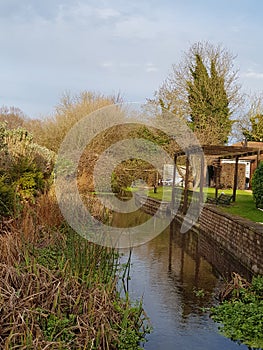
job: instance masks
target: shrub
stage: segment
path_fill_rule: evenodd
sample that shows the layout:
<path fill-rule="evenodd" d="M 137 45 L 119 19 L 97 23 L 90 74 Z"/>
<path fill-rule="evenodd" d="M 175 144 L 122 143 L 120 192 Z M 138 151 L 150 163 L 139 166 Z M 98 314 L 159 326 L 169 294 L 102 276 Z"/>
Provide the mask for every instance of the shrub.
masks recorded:
<path fill-rule="evenodd" d="M 6 123 L 0 123 L 0 217 L 12 215 L 15 211 L 19 209 L 25 201 L 33 201 L 37 195 L 44 192 L 50 184 L 49 179 L 52 172 L 55 159 L 55 154 L 49 150 L 34 143 L 31 135 L 24 128 L 8 129 Z"/>
<path fill-rule="evenodd" d="M 9 216 L 14 213 L 16 198 L 15 192 L 13 186 L 11 186 L 6 176 L 2 175 L 1 177 L 0 175 L 0 217 L 3 216 Z"/>
<path fill-rule="evenodd" d="M 263 162 L 261 162 L 255 172 L 252 179 L 252 187 L 253 195 L 256 205 L 257 208 L 259 208 L 263 209 Z"/>

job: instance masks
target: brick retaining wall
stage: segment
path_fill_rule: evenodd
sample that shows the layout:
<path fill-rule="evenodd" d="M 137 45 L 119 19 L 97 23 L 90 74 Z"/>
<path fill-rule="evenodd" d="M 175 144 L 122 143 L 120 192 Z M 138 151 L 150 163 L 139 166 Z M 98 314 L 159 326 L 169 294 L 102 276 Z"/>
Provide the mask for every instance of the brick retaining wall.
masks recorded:
<path fill-rule="evenodd" d="M 263 274 L 263 225 L 251 222 L 251 221 L 220 212 L 216 207 L 210 205 L 206 205 L 201 213 L 199 220 L 199 226 L 202 231 L 219 243 L 232 255 L 236 258 L 247 268 L 254 273 L 258 273 Z"/>
<path fill-rule="evenodd" d="M 258 273 L 263 275 L 263 225 L 255 223 L 251 221 L 222 212 L 214 205 L 206 204 L 201 212 L 198 223 L 192 228 L 196 233 L 199 230 L 218 243 L 231 255 L 240 262 L 243 266 L 254 274 Z M 165 217 L 168 213 L 170 202 L 162 202 L 148 197 L 135 194 L 135 201 L 137 205 L 143 208 L 143 210 L 152 215 L 154 215 L 159 208 L 160 215 Z M 185 219 L 182 214 L 178 212 L 175 217 L 181 222 Z"/>

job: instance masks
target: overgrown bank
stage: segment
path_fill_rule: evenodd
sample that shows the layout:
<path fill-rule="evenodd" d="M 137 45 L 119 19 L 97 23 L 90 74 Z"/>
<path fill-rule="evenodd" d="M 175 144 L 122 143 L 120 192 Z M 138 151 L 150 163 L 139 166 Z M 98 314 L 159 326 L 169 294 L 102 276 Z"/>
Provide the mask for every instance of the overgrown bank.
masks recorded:
<path fill-rule="evenodd" d="M 123 300 L 117 287 L 118 276 L 124 274 L 119 265 L 118 254 L 114 250 L 92 244 L 82 238 L 71 230 L 63 221 L 60 215 L 59 209 L 51 196 L 43 195 L 39 200 L 37 205 L 26 207 L 19 218 L 3 221 L 1 225 L 0 248 L 2 253 L 0 259 L 1 270 L 0 279 L 0 349 L 140 349 L 139 343 L 145 333 L 145 319 L 141 304 L 132 305 L 127 294 Z"/>
<path fill-rule="evenodd" d="M 254 349 L 263 349 L 263 337 L 262 333 L 263 325 L 263 276 L 253 277 L 251 284 L 236 274 L 233 274 L 233 279 L 226 287 L 221 296 L 222 298 L 222 303 L 218 306 L 211 309 L 211 315 L 213 319 L 221 324 L 220 329 L 223 334 L 229 338 L 239 343 L 243 343 Z"/>

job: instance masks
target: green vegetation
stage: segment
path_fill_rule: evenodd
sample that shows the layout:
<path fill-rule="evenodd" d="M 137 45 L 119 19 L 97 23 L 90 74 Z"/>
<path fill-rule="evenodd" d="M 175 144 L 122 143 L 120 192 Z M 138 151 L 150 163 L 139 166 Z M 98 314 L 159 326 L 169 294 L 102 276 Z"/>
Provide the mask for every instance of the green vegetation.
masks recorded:
<path fill-rule="evenodd" d="M 255 94 L 251 100 L 249 109 L 247 113 L 244 118 L 239 121 L 240 126 L 243 133 L 247 141 L 251 141 L 262 142 L 263 140 L 263 98 L 262 94 Z"/>
<path fill-rule="evenodd" d="M 237 190 L 236 202 L 232 203 L 228 206 L 219 206 L 220 210 L 230 214 L 239 216 L 250 220 L 256 222 L 263 222 L 263 213 L 255 207 L 255 203 L 251 191 L 239 190 Z M 227 194 L 232 194 L 232 190 L 223 190 L 222 193 L 223 192 Z M 219 193 L 221 193 L 221 192 L 220 190 Z"/>
<path fill-rule="evenodd" d="M 256 207 L 259 208 L 263 209 L 263 166 L 263 162 L 261 162 L 255 172 L 252 179 L 252 185 L 253 195 L 255 202 Z"/>
<path fill-rule="evenodd" d="M 182 60 L 179 64 L 174 64 L 168 76 L 155 95 L 155 99 L 150 102 L 173 113 L 175 118 L 185 119 L 194 132 L 201 144 L 224 144 L 230 135 L 232 124 L 230 117 L 233 113 L 240 105 L 241 100 L 239 91 L 241 87 L 237 83 L 237 73 L 233 66 L 234 56 L 220 45 L 215 46 L 208 42 L 195 42 L 185 53 Z"/>
<path fill-rule="evenodd" d="M 263 213 L 255 207 L 255 202 L 252 195 L 252 191 L 242 190 L 237 190 L 236 198 L 236 202 L 229 205 L 231 206 L 224 206 L 218 205 L 217 207 L 218 209 L 230 214 L 239 216 L 250 220 L 256 222 L 263 222 Z M 153 188 L 148 189 L 150 190 L 145 190 L 145 194 L 153 198 L 160 200 L 162 199 L 162 196 L 164 196 L 163 200 L 170 201 L 171 199 L 172 188 L 170 187 L 161 186 L 157 188 L 157 193 L 154 193 Z M 215 190 L 214 188 L 205 188 L 204 190 L 208 197 L 214 197 Z M 225 190 L 219 190 L 219 196 L 221 192 L 231 195 L 233 190 L 227 189 Z M 131 188 L 132 192 L 139 189 Z"/>
<path fill-rule="evenodd" d="M 0 326 L 1 330 L 0 339 L 0 349 L 12 349 L 16 347 L 30 349 L 43 349 L 48 347 L 52 349 L 140 349 L 140 342 L 144 341 L 144 336 L 148 329 L 141 303 L 131 303 L 128 294 L 121 296 L 117 282 L 119 277 L 125 279 L 126 268 L 119 264 L 119 256 L 115 250 L 93 244 L 82 238 L 63 222 L 57 205 L 50 196 L 44 195 L 38 201 L 38 205 L 28 207 L 24 214 L 5 227 L 6 233 L 11 233 L 0 236 L 0 247 L 1 251 L 0 264 L 0 307 L 1 313 Z"/>
<path fill-rule="evenodd" d="M 0 216 L 7 216 L 17 214 L 22 208 L 23 203 L 29 201 L 33 202 L 38 194 L 43 193 L 49 186 L 49 180 L 55 159 L 55 154 L 47 149 L 34 143 L 31 136 L 28 131 L 22 128 L 12 129 L 8 129 L 8 123 L 0 123 Z"/>
<path fill-rule="evenodd" d="M 0 123 L 0 288 L 0 308 L 1 312 L 0 325 L 0 349 L 72 349 L 88 349 L 92 350 L 109 349 L 141 349 L 140 344 L 149 330 L 141 303 L 131 303 L 128 293 L 122 296 L 118 283 L 119 279 L 126 280 L 125 269 L 120 265 L 118 251 L 93 244 L 78 235 L 64 222 L 53 192 L 52 179 L 53 168 L 56 156 L 54 152 L 33 142 L 32 136 L 27 130 L 16 126 L 22 120 L 13 118 L 13 123 Z M 91 195 L 85 202 L 94 216 L 106 221 L 110 220 L 110 213 Z M 87 102 L 89 96 L 82 95 L 80 110 L 84 113 L 83 104 L 92 102 L 95 109 L 100 106 L 100 98 Z M 57 122 L 47 124 L 54 127 L 53 134 L 48 132 L 42 136 L 63 136 L 55 134 L 60 121 L 63 125 L 63 118 L 58 118 Z M 109 105 L 111 101 L 102 101 Z M 59 140 L 53 145 L 58 146 Z"/>
<path fill-rule="evenodd" d="M 242 279 L 235 277 L 235 281 L 230 291 L 227 295 L 229 300 L 225 300 L 219 305 L 211 309 L 211 316 L 213 320 L 222 324 L 219 328 L 224 335 L 229 338 L 240 343 L 243 343 L 252 348 L 263 348 L 263 340 L 262 336 L 263 322 L 263 276 L 253 277 L 251 285 L 247 283 L 242 283 Z"/>
<path fill-rule="evenodd" d="M 171 200 L 172 188 L 173 187 L 169 187 L 161 186 L 159 187 L 157 187 L 157 191 L 155 194 L 153 187 L 150 187 L 142 190 L 144 194 L 156 199 L 160 200 L 169 201 Z M 129 187 L 128 186 L 127 191 L 135 192 L 139 190 L 139 188 L 137 187 Z"/>
<path fill-rule="evenodd" d="M 188 92 L 189 106 L 191 110 L 190 121 L 190 125 L 195 133 L 209 135 L 214 133 L 213 144 L 223 144 L 227 142 L 231 129 L 232 123 L 230 119 L 230 114 L 229 103 L 226 91 L 224 85 L 225 78 L 219 74 L 219 69 L 216 67 L 217 63 L 217 58 L 210 58 L 210 66 L 208 69 L 205 65 L 203 59 L 199 53 L 196 53 L 194 67 L 190 68 L 191 76 L 191 80 L 187 81 L 188 87 Z"/>

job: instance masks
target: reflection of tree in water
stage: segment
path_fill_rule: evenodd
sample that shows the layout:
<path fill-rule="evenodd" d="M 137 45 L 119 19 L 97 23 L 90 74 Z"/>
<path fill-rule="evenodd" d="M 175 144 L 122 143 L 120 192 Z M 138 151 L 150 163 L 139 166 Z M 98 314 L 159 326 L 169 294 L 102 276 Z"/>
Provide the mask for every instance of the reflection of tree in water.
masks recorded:
<path fill-rule="evenodd" d="M 213 272 L 212 266 L 200 255 L 198 234 L 192 231 L 184 234 L 180 233 L 178 225 L 172 225 L 172 238 L 171 242 L 172 246 L 170 250 L 169 263 L 169 268 L 168 277 L 177 283 L 180 282 L 179 289 L 182 302 L 182 318 L 184 319 L 193 314 L 202 314 L 202 308 L 212 306 L 214 299 L 214 293 L 218 283 L 217 277 Z"/>
<path fill-rule="evenodd" d="M 137 211 L 129 213 L 114 213 L 112 218 L 111 225 L 115 227 L 134 227 L 139 225 L 149 220 L 150 215 L 147 214 L 140 210 L 137 210 Z"/>

